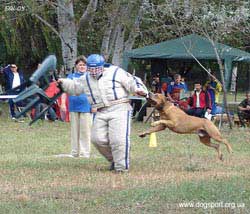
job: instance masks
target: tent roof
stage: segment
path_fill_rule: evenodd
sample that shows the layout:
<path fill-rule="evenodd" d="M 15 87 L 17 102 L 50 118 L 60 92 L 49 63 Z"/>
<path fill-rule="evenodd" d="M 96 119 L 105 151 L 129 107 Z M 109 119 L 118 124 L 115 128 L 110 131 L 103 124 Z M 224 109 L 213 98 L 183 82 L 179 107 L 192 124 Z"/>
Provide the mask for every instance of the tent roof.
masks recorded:
<path fill-rule="evenodd" d="M 212 45 L 210 41 L 206 38 L 195 34 L 190 35 L 171 40 L 151 45 L 125 52 L 125 56 L 129 58 L 140 59 L 152 58 L 171 59 L 193 59 L 190 53 L 191 53 L 198 59 L 216 59 L 216 55 Z M 240 50 L 220 43 L 214 42 L 217 49 L 221 59 L 224 59 L 228 57 L 233 61 L 250 61 L 250 53 Z"/>

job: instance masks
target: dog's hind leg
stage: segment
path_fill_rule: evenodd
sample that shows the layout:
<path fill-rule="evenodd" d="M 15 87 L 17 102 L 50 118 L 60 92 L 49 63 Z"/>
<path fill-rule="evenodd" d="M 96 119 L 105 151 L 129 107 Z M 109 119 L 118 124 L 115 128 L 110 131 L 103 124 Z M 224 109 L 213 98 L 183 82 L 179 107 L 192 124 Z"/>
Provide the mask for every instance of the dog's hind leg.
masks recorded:
<path fill-rule="evenodd" d="M 222 141 L 226 146 L 229 153 L 233 153 L 231 152 L 233 151 L 231 146 L 226 139 L 222 139 L 224 140 Z"/>
<path fill-rule="evenodd" d="M 222 161 L 223 161 L 223 156 L 220 150 L 220 145 L 212 143 L 211 144 L 211 140 L 209 136 L 207 135 L 203 136 L 199 136 L 201 142 L 207 146 L 211 147 L 215 149 L 216 149 L 216 150 L 218 154 L 218 158 Z"/>
<path fill-rule="evenodd" d="M 215 125 L 211 123 L 212 122 L 208 120 L 204 120 L 206 121 L 204 125 L 205 130 L 210 137 L 216 141 L 220 143 L 221 143 L 225 144 L 229 153 L 233 152 L 232 151 L 231 145 L 230 145 L 226 139 L 222 138 L 222 136 L 220 132 Z"/>
<path fill-rule="evenodd" d="M 225 144 L 229 153 L 232 153 L 232 149 L 231 146 L 226 139 L 225 139 L 220 136 L 215 136 L 217 137 L 213 137 L 211 138 L 220 143 L 221 143 Z"/>

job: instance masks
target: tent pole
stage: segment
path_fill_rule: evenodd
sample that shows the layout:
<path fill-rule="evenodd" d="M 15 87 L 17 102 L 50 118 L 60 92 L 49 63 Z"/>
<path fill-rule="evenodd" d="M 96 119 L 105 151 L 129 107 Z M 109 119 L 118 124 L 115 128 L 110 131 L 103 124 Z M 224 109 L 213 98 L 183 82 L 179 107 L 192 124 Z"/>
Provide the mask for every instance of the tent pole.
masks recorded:
<path fill-rule="evenodd" d="M 238 89 L 237 85 L 238 81 L 238 74 L 236 77 L 236 81 L 235 85 L 236 83 L 235 88 L 235 93 L 234 102 L 238 101 L 237 100 L 237 95 Z"/>
<path fill-rule="evenodd" d="M 247 67 L 248 67 L 248 82 L 247 91 L 249 91 L 250 89 L 250 68 L 249 63 Z"/>

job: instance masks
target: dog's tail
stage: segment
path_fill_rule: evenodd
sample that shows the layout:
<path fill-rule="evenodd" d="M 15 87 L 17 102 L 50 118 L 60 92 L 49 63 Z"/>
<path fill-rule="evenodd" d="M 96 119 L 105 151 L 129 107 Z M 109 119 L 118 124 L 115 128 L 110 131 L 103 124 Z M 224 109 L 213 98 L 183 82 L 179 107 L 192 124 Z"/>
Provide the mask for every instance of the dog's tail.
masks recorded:
<path fill-rule="evenodd" d="M 205 127 L 204 127 L 209 136 L 213 139 L 220 143 L 221 143 L 225 144 L 229 153 L 233 152 L 232 151 L 231 145 L 228 142 L 225 138 L 223 138 L 220 132 L 216 126 L 210 121 L 205 119 Z"/>

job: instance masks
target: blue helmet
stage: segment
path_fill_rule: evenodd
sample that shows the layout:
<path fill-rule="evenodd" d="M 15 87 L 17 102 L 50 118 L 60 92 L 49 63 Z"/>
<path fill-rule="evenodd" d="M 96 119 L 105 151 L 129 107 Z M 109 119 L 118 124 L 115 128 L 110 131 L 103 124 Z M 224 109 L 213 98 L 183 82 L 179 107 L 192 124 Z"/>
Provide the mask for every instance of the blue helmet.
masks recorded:
<path fill-rule="evenodd" d="M 104 57 L 98 54 L 90 54 L 92 55 L 88 56 L 87 61 L 87 67 L 97 67 L 104 66 L 105 62 Z"/>

